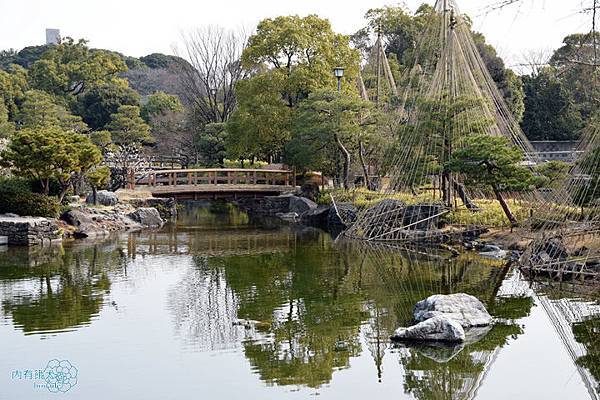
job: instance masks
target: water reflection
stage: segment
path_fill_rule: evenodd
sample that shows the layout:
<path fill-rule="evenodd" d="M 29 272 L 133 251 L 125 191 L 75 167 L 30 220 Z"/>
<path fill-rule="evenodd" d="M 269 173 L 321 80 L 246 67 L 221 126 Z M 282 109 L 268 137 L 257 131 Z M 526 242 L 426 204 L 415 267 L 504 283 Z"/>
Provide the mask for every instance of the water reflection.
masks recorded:
<path fill-rule="evenodd" d="M 116 294 L 133 308 L 151 300 L 166 324 L 159 343 L 169 349 L 167 363 L 205 353 L 238 355 L 226 361 L 249 367 L 260 378 L 243 383 L 273 389 L 322 391 L 336 386 L 335 377 L 350 373 L 356 385 L 367 382 L 394 383 L 397 394 L 416 399 L 475 399 L 502 352 L 527 335 L 527 324 L 537 304 L 547 314 L 592 398 L 598 398 L 600 307 L 597 302 L 558 292 L 527 282 L 519 273 L 498 262 L 467 253 L 455 257 L 441 250 L 367 245 L 353 242 L 333 242 L 330 236 L 318 230 L 257 224 L 227 205 L 210 208 L 189 208 L 182 210 L 180 223 L 160 231 L 124 235 L 99 243 L 84 243 L 46 249 L 10 249 L 0 256 L 0 319 L 30 337 L 46 337 L 92 325 L 99 318 L 107 318 L 102 311 Z M 481 298 L 498 321 L 492 328 L 471 332 L 468 342 L 455 346 L 428 345 L 392 346 L 388 338 L 395 328 L 411 324 L 413 304 L 432 294 L 466 292 Z M 136 326 L 153 323 L 155 315 L 147 316 L 138 311 L 137 315 L 119 315 L 120 335 L 150 351 Z M 131 288 L 142 278 L 152 282 L 152 288 L 164 292 L 166 298 L 150 299 Z M 368 360 L 369 372 L 355 372 L 359 361 Z M 204 227 L 207 222 L 219 229 Z M 91 334 L 92 340 L 105 340 Z M 129 338 L 129 331 L 138 333 Z"/>
<path fill-rule="evenodd" d="M 186 276 L 172 292 L 171 303 L 174 308 L 179 333 L 188 335 L 186 340 L 200 348 L 218 349 L 242 346 L 245 356 L 264 382 L 279 385 L 302 385 L 317 388 L 330 382 L 335 371 L 349 367 L 351 359 L 367 349 L 373 358 L 379 380 L 383 377 L 382 364 L 387 352 L 396 355 L 406 371 L 405 389 L 419 398 L 432 398 L 425 389 L 449 393 L 472 386 L 479 378 L 495 351 L 523 331 L 513 321 L 518 316 L 527 315 L 532 304 L 531 299 L 497 299 L 496 295 L 506 274 L 506 268 L 496 262 L 477 258 L 468 254 L 453 259 L 443 252 L 367 247 L 353 243 L 334 244 L 328 235 L 313 230 L 295 235 L 294 246 L 273 253 L 207 257 L 195 256 L 196 269 Z M 469 343 L 451 349 L 419 346 L 414 348 L 390 349 L 389 336 L 398 326 L 410 323 L 414 304 L 430 294 L 468 292 L 486 300 L 492 309 L 503 311 L 503 322 Z M 439 386 L 445 380 L 459 387 Z M 241 319 L 241 326 L 235 323 Z"/>
<path fill-rule="evenodd" d="M 104 301 L 105 295 L 109 293 L 111 284 L 109 276 L 110 266 L 115 267 L 124 266 L 124 254 L 119 251 L 114 241 L 97 244 L 74 246 L 66 250 L 62 246 L 39 249 L 9 249 L 0 260 L 0 289 L 3 314 L 10 316 L 15 327 L 22 330 L 25 334 L 55 334 L 88 325 L 99 312 Z"/>

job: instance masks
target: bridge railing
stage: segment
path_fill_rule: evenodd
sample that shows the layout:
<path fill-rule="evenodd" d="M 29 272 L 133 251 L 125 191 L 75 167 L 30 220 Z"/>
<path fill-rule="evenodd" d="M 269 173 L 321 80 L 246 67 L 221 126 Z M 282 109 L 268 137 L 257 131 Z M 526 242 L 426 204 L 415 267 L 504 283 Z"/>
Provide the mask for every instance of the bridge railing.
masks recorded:
<path fill-rule="evenodd" d="M 217 186 L 222 185 L 257 185 L 280 186 L 296 186 L 294 171 L 284 170 L 235 169 L 181 169 L 179 170 L 173 170 L 153 171 L 147 172 L 142 175 L 136 175 L 129 183 L 130 189 L 134 189 L 139 186 L 145 187 L 174 186 L 186 186 L 209 185 Z"/>

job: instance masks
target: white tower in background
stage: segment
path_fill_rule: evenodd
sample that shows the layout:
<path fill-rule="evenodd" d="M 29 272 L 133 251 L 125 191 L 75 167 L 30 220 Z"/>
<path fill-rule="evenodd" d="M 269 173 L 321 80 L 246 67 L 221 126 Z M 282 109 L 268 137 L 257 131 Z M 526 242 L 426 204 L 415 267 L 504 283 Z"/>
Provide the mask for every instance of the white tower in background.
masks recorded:
<path fill-rule="evenodd" d="M 53 44 L 55 45 L 60 43 L 61 38 L 60 37 L 60 30 L 58 29 L 48 29 L 47 27 L 46 32 L 46 45 Z"/>

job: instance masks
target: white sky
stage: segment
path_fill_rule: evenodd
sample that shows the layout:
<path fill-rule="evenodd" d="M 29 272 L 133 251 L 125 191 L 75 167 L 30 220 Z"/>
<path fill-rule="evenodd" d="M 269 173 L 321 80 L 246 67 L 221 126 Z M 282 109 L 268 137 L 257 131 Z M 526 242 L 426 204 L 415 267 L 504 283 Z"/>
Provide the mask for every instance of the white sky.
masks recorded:
<path fill-rule="evenodd" d="M 14 48 L 19 49 L 28 45 L 45 43 L 45 28 L 60 28 L 62 36 L 88 39 L 92 47 L 112 49 L 132 56 L 142 56 L 153 52 L 172 53 L 172 47 L 179 39 L 181 31 L 208 24 L 236 28 L 241 26 L 252 29 L 261 18 L 282 15 L 315 13 L 331 20 L 335 31 L 347 34 L 354 32 L 364 25 L 363 15 L 368 9 L 385 5 L 398 5 L 398 0 L 372 0 L 368 1 L 338 0 L 168 0 L 0 0 L 0 49 Z M 554 49 L 560 46 L 563 37 L 573 32 L 587 32 L 591 30 L 591 16 L 581 15 L 575 11 L 592 0 L 523 0 L 523 6 L 515 6 L 485 15 L 483 8 L 500 0 L 458 0 L 462 12 L 469 14 L 474 21 L 475 29 L 483 32 L 491 44 L 506 58 L 509 65 L 518 61 L 523 53 L 532 49 Z M 424 1 L 431 4 L 434 0 L 405 0 L 411 11 Z"/>

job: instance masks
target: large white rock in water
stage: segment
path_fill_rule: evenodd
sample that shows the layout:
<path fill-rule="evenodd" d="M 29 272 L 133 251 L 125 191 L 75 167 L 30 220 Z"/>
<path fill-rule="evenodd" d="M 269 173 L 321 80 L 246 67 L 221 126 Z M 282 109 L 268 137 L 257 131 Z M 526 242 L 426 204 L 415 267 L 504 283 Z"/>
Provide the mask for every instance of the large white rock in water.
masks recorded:
<path fill-rule="evenodd" d="M 419 322 L 424 321 L 437 316 L 445 316 L 457 322 L 465 328 L 487 326 L 492 323 L 492 318 L 481 301 L 471 295 L 460 293 L 461 294 L 443 295 L 434 295 L 416 304 L 413 313 L 415 320 Z"/>
<path fill-rule="evenodd" d="M 440 315 L 426 320 L 408 328 L 400 328 L 395 331 L 391 339 L 395 341 L 429 341 L 452 342 L 465 342 L 465 332 L 462 326 L 458 322 L 451 319 L 444 315 Z"/>

